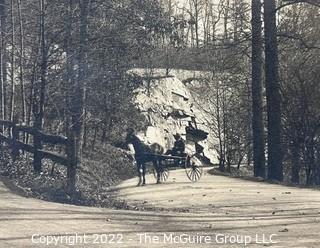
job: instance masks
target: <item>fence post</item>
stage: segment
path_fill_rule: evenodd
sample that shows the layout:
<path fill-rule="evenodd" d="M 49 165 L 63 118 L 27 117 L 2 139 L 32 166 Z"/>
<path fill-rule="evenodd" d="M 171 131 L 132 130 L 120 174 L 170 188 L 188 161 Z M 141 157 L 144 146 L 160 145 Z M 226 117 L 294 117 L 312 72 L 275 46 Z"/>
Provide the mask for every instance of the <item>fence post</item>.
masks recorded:
<path fill-rule="evenodd" d="M 78 161 L 76 149 L 76 141 L 73 135 L 69 135 L 66 149 L 68 161 L 67 174 L 67 188 L 69 193 L 73 193 L 75 191 L 76 181 L 76 169 Z"/>
<path fill-rule="evenodd" d="M 40 173 L 42 170 L 42 164 L 41 159 L 42 161 L 42 156 L 40 152 L 38 151 L 42 149 L 42 145 L 41 138 L 37 129 L 36 128 L 33 132 L 33 137 L 34 155 L 34 160 L 33 162 L 34 170 L 36 173 Z"/>
<path fill-rule="evenodd" d="M 17 122 L 13 121 L 12 130 L 12 140 L 11 155 L 13 160 L 15 161 L 19 154 L 19 150 L 18 145 L 16 141 L 19 140 L 19 132 L 18 132 L 16 127 L 16 123 Z"/>

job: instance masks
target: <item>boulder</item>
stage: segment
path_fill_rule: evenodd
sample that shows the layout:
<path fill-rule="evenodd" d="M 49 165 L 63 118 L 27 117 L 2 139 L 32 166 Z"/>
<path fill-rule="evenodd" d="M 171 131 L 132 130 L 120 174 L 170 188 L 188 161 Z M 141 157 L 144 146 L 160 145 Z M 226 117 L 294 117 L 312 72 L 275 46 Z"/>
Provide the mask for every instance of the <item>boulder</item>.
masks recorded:
<path fill-rule="evenodd" d="M 149 144 L 158 143 L 166 149 L 172 148 L 174 141 L 174 134 L 179 133 L 186 142 L 186 149 L 188 154 L 195 154 L 201 146 L 202 153 L 198 155 L 207 163 L 217 163 L 217 155 L 213 147 L 216 142 L 211 136 L 205 122 L 206 118 L 211 118 L 197 108 L 191 93 L 187 86 L 176 76 L 165 77 L 164 70 L 155 70 L 152 74 L 146 69 L 134 69 L 129 72 L 143 78 L 143 86 L 137 89 L 133 100 L 136 104 L 140 112 L 146 117 L 148 124 L 147 128 L 137 135 Z"/>

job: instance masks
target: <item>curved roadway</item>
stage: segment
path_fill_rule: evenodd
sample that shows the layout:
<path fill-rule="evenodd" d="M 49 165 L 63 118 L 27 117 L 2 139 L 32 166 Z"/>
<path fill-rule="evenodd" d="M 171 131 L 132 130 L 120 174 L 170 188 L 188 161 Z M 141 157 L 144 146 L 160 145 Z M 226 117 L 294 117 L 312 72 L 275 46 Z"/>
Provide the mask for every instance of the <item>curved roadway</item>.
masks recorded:
<path fill-rule="evenodd" d="M 151 175 L 147 179 L 149 184 L 144 187 L 135 187 L 137 180 L 131 178 L 110 190 L 116 193 L 119 199 L 127 201 L 136 211 L 106 209 L 76 206 L 47 202 L 35 199 L 22 197 L 13 193 L 0 181 L 0 247 L 136 247 L 267 247 L 319 247 L 320 241 L 320 191 L 316 190 L 289 187 L 258 182 L 253 182 L 232 178 L 205 174 L 200 182 L 194 183 L 189 182 L 183 170 L 172 171 L 167 183 L 156 185 Z"/>

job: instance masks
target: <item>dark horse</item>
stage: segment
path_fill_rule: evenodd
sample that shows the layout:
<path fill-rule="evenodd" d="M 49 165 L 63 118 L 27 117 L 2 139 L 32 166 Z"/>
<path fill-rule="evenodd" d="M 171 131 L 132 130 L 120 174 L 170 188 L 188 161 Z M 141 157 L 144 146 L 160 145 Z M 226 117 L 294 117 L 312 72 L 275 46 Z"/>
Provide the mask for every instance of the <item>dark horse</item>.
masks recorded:
<path fill-rule="evenodd" d="M 131 131 L 132 132 L 128 132 L 126 139 L 126 143 L 128 144 L 132 144 L 134 148 L 135 152 L 134 157 L 136 162 L 139 175 L 139 181 L 138 186 L 145 185 L 146 183 L 145 177 L 146 171 L 146 163 L 151 162 L 152 162 L 153 165 L 157 173 L 157 183 L 160 183 L 160 174 L 159 172 L 161 160 L 160 159 L 157 155 L 163 154 L 164 150 L 159 144 L 155 143 L 154 143 L 149 146 L 145 144 Z"/>

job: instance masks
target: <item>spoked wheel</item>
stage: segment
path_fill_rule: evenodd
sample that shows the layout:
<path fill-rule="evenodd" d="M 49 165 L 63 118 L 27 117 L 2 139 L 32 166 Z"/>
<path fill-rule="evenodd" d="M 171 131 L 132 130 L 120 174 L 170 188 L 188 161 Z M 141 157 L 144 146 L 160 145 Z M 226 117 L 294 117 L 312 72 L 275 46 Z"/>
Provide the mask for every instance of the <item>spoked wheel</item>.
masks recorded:
<path fill-rule="evenodd" d="M 167 181 L 167 180 L 169 176 L 169 171 L 166 167 L 162 166 L 159 168 L 160 178 L 160 182 L 164 182 Z M 155 178 L 156 180 L 157 178 L 157 172 L 155 168 L 153 168 L 153 174 Z"/>
<path fill-rule="evenodd" d="M 185 164 L 185 169 L 187 176 L 188 177 L 190 181 L 194 182 L 198 181 L 201 177 L 203 173 L 202 163 L 195 157 L 194 156 L 190 157 L 191 156 L 187 157 Z"/>

